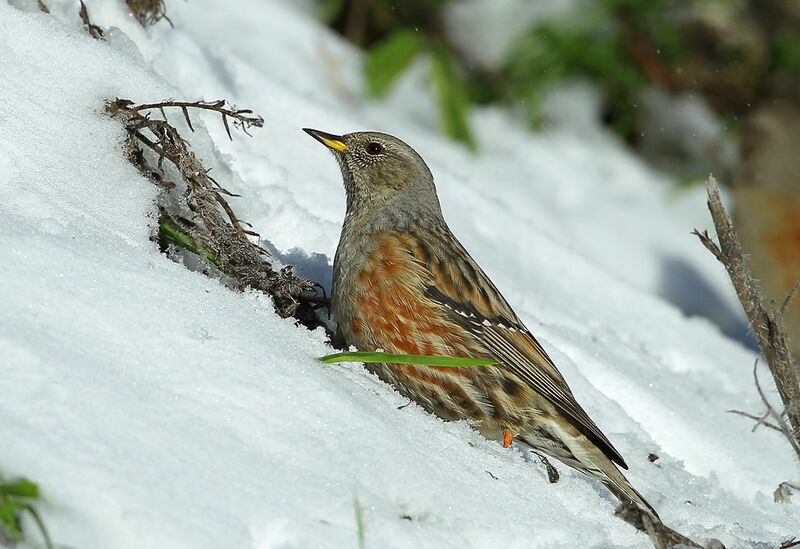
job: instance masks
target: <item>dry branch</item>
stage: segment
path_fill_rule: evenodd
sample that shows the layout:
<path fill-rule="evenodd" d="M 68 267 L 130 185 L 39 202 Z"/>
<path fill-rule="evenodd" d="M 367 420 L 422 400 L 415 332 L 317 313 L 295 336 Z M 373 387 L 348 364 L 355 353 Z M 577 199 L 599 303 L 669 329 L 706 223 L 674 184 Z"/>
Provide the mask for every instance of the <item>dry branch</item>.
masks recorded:
<path fill-rule="evenodd" d="M 104 39 L 104 32 L 102 28 L 92 23 L 89 18 L 88 11 L 83 1 L 84 0 L 80 0 L 80 6 L 79 15 L 85 27 L 89 33 L 92 37 L 99 40 Z M 40 8 L 41 10 L 41 3 Z"/>
<path fill-rule="evenodd" d="M 797 540 L 794 536 L 793 538 L 786 540 L 780 545 L 779 549 L 788 549 L 800 547 L 800 540 Z"/>
<path fill-rule="evenodd" d="M 165 20 L 174 28 L 172 21 L 166 16 L 166 8 L 164 0 L 126 0 L 129 9 L 143 27 L 147 27 L 156 23 L 163 19 Z"/>
<path fill-rule="evenodd" d="M 633 526 L 638 530 L 647 534 L 651 541 L 655 549 L 670 549 L 674 547 L 687 547 L 702 548 L 702 546 L 665 525 L 649 513 L 632 503 L 622 504 L 616 509 L 616 515 Z M 724 549 L 724 546 L 717 540 L 712 540 L 708 547 L 720 548 Z"/>
<path fill-rule="evenodd" d="M 548 477 L 548 481 L 552 484 L 557 483 L 560 479 L 560 475 L 558 471 L 544 455 L 534 451 L 537 456 L 543 465 L 545 466 Z"/>
<path fill-rule="evenodd" d="M 791 499 L 792 495 L 796 492 L 800 492 L 800 486 L 789 482 L 783 481 L 773 493 L 774 501 L 780 503 L 791 503 Z"/>
<path fill-rule="evenodd" d="M 767 398 L 760 384 L 757 373 L 758 360 L 756 359 L 753 372 L 754 378 L 754 382 L 763 405 L 765 406 L 765 412 L 759 416 L 738 410 L 729 410 L 729 412 L 746 417 L 755 421 L 752 431 L 755 431 L 761 425 L 781 433 L 788 441 L 799 458 L 800 456 L 800 445 L 795 439 L 791 430 L 785 418 L 786 412 L 778 413 L 771 404 Z"/>
<path fill-rule="evenodd" d="M 232 140 L 230 129 L 227 121 L 228 117 L 234 119 L 234 126 L 239 128 L 248 135 L 250 135 L 247 130 L 251 127 L 263 127 L 263 118 L 254 114 L 252 110 L 246 109 L 226 108 L 226 100 L 218 100 L 216 101 L 207 101 L 187 102 L 167 101 L 158 103 L 126 106 L 127 108 L 138 113 L 139 111 L 157 109 L 161 112 L 165 121 L 167 118 L 163 109 L 169 107 L 176 107 L 181 109 L 185 120 L 190 129 L 194 131 L 188 112 L 188 108 L 194 108 L 208 110 L 219 113 L 221 117 L 228 136 Z"/>
<path fill-rule="evenodd" d="M 127 152 L 133 164 L 168 192 L 175 184 L 165 179 L 165 161 L 174 166 L 186 186 L 185 192 L 180 193 L 180 202 L 171 208 L 162 205 L 162 219 L 190 236 L 196 250 L 201 251 L 242 289 L 249 288 L 263 292 L 271 296 L 277 312 L 283 317 L 293 316 L 309 327 L 319 326 L 312 309 L 316 284 L 293 275 L 291 266 L 275 270 L 268 259 L 268 252 L 247 239 L 253 233 L 244 228 L 222 195 L 232 195 L 210 177 L 187 143 L 167 120 L 154 119 L 140 111 L 157 110 L 163 114 L 165 107 L 179 107 L 188 120 L 188 108 L 198 108 L 215 111 L 238 122 L 237 126 L 243 130 L 251 126 L 261 126 L 264 121 L 247 110 L 226 109 L 225 101 L 189 103 L 181 102 L 169 102 L 137 105 L 127 99 L 117 99 L 107 104 L 106 111 L 121 119 L 128 133 Z M 187 221 L 183 215 L 185 210 L 191 211 L 193 218 Z M 147 156 L 141 146 L 153 153 Z"/>
<path fill-rule="evenodd" d="M 788 335 L 783 323 L 783 312 L 797 287 L 791 292 L 782 306 L 775 311 L 768 310 L 747 264 L 736 232 L 721 200 L 719 188 L 712 175 L 707 179 L 708 206 L 720 241 L 719 247 L 706 232 L 693 231 L 703 244 L 725 267 L 768 365 L 785 410 L 780 415 L 770 407 L 756 378 L 757 387 L 763 400 L 768 406 L 767 416 L 755 417 L 761 425 L 768 416 L 775 421 L 775 425 L 786 437 L 800 459 L 800 381 L 800 366 L 794 362 Z M 781 422 L 789 426 L 784 429 L 780 428 Z"/>

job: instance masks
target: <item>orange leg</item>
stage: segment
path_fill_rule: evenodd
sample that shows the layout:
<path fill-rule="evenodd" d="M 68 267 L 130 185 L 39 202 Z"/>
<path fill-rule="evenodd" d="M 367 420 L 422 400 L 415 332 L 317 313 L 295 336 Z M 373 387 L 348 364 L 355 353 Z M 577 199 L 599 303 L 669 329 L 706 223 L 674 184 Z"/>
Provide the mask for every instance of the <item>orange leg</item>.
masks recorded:
<path fill-rule="evenodd" d="M 503 447 L 506 448 L 510 447 L 512 443 L 514 437 L 514 433 L 507 429 L 503 431 Z"/>

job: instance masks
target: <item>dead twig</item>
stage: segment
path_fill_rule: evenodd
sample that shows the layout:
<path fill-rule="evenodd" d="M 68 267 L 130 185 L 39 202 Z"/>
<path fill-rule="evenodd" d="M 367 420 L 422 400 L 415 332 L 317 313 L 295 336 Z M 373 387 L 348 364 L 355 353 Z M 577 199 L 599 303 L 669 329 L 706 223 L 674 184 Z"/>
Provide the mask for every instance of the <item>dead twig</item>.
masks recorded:
<path fill-rule="evenodd" d="M 102 28 L 92 23 L 89 18 L 88 11 L 83 1 L 81 0 L 80 5 L 79 15 L 86 29 L 92 37 L 99 40 L 104 39 L 104 32 Z M 41 10 L 43 5 L 40 1 L 40 8 Z M 47 10 L 49 12 L 45 6 L 43 11 Z"/>
<path fill-rule="evenodd" d="M 652 515 L 631 502 L 621 504 L 616 510 L 615 514 L 633 526 L 638 530 L 647 534 L 651 541 L 655 549 L 670 549 L 677 546 L 684 547 L 689 547 L 702 548 L 702 546 L 668 527 Z M 725 548 L 718 540 L 713 540 L 708 546 L 720 547 Z"/>
<path fill-rule="evenodd" d="M 162 19 L 166 20 L 173 29 L 174 27 L 172 22 L 166 14 L 166 8 L 164 0 L 126 0 L 129 9 L 139 22 L 145 28 L 158 22 Z"/>
<path fill-rule="evenodd" d="M 788 294 L 783 303 L 776 313 L 776 317 L 781 320 L 783 319 L 786 310 L 788 306 L 800 287 L 800 280 L 798 280 Z"/>
<path fill-rule="evenodd" d="M 185 248 L 207 257 L 241 289 L 250 288 L 271 295 L 277 313 L 284 317 L 294 317 L 307 326 L 312 327 L 319 325 L 310 304 L 304 301 L 308 294 L 316 296 L 315 284 L 293 274 L 291 265 L 275 270 L 265 250 L 250 241 L 248 235 L 256 234 L 244 228 L 223 196 L 231 194 L 210 177 L 187 143 L 167 120 L 156 119 L 140 111 L 157 110 L 163 114 L 166 107 L 179 107 L 188 121 L 188 108 L 199 108 L 219 112 L 240 122 L 243 129 L 248 126 L 261 126 L 264 121 L 247 110 L 225 109 L 225 101 L 188 103 L 171 101 L 138 105 L 127 99 L 117 99 L 108 103 L 106 109 L 113 116 L 121 119 L 128 133 L 127 148 L 129 160 L 158 184 L 178 202 L 171 207 L 162 206 L 162 236 L 166 221 L 174 238 L 177 230 L 184 232 Z M 172 164 L 186 186 L 177 199 L 171 190 L 176 184 L 164 180 L 166 164 Z M 186 219 L 183 214 L 188 210 L 192 219 Z M 151 151 L 149 160 L 145 150 Z"/>
<path fill-rule="evenodd" d="M 41 11 L 45 13 L 50 13 L 49 9 L 43 1 L 44 0 L 37 0 L 38 6 L 40 10 Z"/>
<path fill-rule="evenodd" d="M 546 468 L 548 476 L 548 481 L 551 483 L 556 483 L 560 480 L 560 475 L 558 471 L 544 455 L 538 452 L 534 452 Z"/>
<path fill-rule="evenodd" d="M 728 413 L 739 415 L 754 420 L 756 423 L 751 431 L 755 431 L 758 427 L 762 425 L 770 429 L 780 432 L 782 432 L 779 427 L 765 420 L 769 417 L 772 410 L 770 409 L 761 416 L 756 416 L 752 414 L 742 411 L 738 410 L 728 410 Z"/>
<path fill-rule="evenodd" d="M 792 495 L 796 492 L 800 492 L 800 486 L 790 482 L 786 481 L 780 483 L 777 489 L 773 493 L 774 501 L 780 503 L 791 503 L 791 499 Z"/>
<path fill-rule="evenodd" d="M 710 238 L 707 232 L 692 231 L 707 249 L 725 266 L 767 363 L 784 407 L 784 413 L 778 414 L 768 403 L 756 377 L 756 385 L 763 402 L 769 407 L 764 416 L 754 416 L 741 412 L 734 412 L 757 421 L 756 427 L 762 424 L 782 432 L 800 459 L 800 366 L 794 362 L 787 332 L 783 323 L 783 313 L 790 299 L 798 289 L 796 285 L 782 306 L 775 311 L 769 311 L 746 262 L 737 234 L 722 202 L 718 185 L 712 175 L 707 180 L 708 205 L 719 240 L 719 246 Z M 774 423 L 765 422 L 770 417 Z"/>
<path fill-rule="evenodd" d="M 778 413 L 768 400 L 760 384 L 757 373 L 758 359 L 756 359 L 754 366 L 753 373 L 755 385 L 760 398 L 766 410 L 761 416 L 756 416 L 752 414 L 737 410 L 729 410 L 729 412 L 752 419 L 756 422 L 751 431 L 755 431 L 759 426 L 763 425 L 767 427 L 783 434 L 797 454 L 800 456 L 800 444 L 796 441 L 790 428 L 785 419 L 785 413 Z M 767 421 L 770 418 L 772 422 Z"/>
<path fill-rule="evenodd" d="M 163 108 L 170 107 L 175 107 L 180 108 L 187 124 L 192 131 L 194 131 L 188 112 L 188 108 L 194 108 L 213 111 L 221 115 L 228 136 L 232 141 L 232 137 L 227 119 L 230 118 L 234 119 L 234 126 L 239 128 L 248 135 L 250 135 L 247 130 L 251 127 L 263 127 L 263 118 L 254 114 L 252 110 L 248 109 L 237 109 L 234 107 L 226 108 L 226 100 L 218 100 L 216 101 L 180 102 L 176 101 L 166 101 L 158 103 L 126 106 L 131 110 L 136 112 L 147 110 L 158 109 L 161 113 L 165 120 L 167 120 L 166 114 Z"/>
<path fill-rule="evenodd" d="M 800 547 L 800 541 L 795 537 L 793 537 L 789 539 L 782 542 L 779 549 L 789 549 L 793 548 Z"/>

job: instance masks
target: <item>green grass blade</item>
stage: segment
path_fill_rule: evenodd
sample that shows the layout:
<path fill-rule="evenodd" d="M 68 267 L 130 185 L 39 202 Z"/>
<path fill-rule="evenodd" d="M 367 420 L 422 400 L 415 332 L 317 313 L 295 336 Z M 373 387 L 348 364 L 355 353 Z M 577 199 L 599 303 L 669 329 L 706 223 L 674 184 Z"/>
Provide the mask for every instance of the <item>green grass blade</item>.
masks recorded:
<path fill-rule="evenodd" d="M 358 545 L 359 549 L 365 549 L 366 546 L 365 541 L 365 527 L 363 515 L 363 509 L 359 501 L 358 497 L 354 495 L 353 503 L 356 523 L 357 531 Z"/>
<path fill-rule="evenodd" d="M 24 508 L 30 513 L 38 527 L 43 537 L 46 549 L 54 549 L 54 546 L 47 530 L 41 517 L 36 509 L 32 505 L 28 504 Z"/>
<path fill-rule="evenodd" d="M 19 541 L 23 539 L 23 535 L 19 525 L 17 513 L 25 506 L 24 502 L 17 500 L 13 500 L 0 498 L 0 535 L 3 535 L 15 541 Z M 0 536 L 0 541 L 2 541 L 2 536 Z"/>
<path fill-rule="evenodd" d="M 23 476 L 14 480 L 6 482 L 0 482 L 0 545 L 3 545 L 3 540 L 22 541 L 26 539 L 20 521 L 20 514 L 26 511 L 30 514 L 40 531 L 43 538 L 46 549 L 53 549 L 53 543 L 41 517 L 36 509 L 28 500 L 38 500 L 40 496 L 38 485 Z"/>
<path fill-rule="evenodd" d="M 384 353 L 386 352 L 342 352 L 319 357 L 320 361 L 326 364 L 344 362 L 381 363 L 392 363 L 435 366 L 440 367 L 472 367 L 499 364 L 499 361 L 492 359 L 463 357 L 430 356 Z"/>
<path fill-rule="evenodd" d="M 204 255 L 213 263 L 218 267 L 221 267 L 221 262 L 212 252 L 196 247 L 192 238 L 188 235 L 184 233 L 177 227 L 171 223 L 166 219 L 162 218 L 160 221 L 159 233 L 162 238 L 192 253 L 200 255 Z"/>
<path fill-rule="evenodd" d="M 9 482 L 0 483 L 0 495 L 14 496 L 32 499 L 37 499 L 39 496 L 39 491 L 38 486 L 27 478 L 22 477 Z"/>

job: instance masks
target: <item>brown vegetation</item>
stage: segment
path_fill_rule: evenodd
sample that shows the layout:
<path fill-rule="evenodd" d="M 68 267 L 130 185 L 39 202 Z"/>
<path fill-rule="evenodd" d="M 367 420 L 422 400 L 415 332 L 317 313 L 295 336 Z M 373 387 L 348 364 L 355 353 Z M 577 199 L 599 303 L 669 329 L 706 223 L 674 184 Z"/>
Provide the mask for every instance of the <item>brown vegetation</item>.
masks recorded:
<path fill-rule="evenodd" d="M 219 112 L 230 138 L 229 120 L 242 131 L 263 125 L 263 119 L 249 110 L 228 107 L 225 101 L 167 102 L 136 105 L 128 99 L 117 99 L 107 104 L 106 111 L 122 121 L 128 134 L 126 145 L 130 161 L 145 175 L 160 186 L 169 197 L 161 200 L 161 246 L 167 250 L 176 233 L 188 241 L 180 246 L 209 258 L 209 268 L 218 268 L 239 290 L 248 288 L 263 292 L 272 297 L 276 312 L 283 317 L 294 317 L 310 328 L 320 325 L 313 310 L 324 299 L 316 296 L 317 284 L 294 275 L 291 266 L 273 267 L 266 250 L 251 242 L 250 238 L 259 236 L 243 226 L 224 197 L 233 195 L 211 177 L 173 125 L 168 122 L 164 108 L 180 108 L 188 127 L 192 129 L 188 109 L 195 108 Z M 172 165 L 172 173 L 180 178 L 179 184 L 169 180 L 167 164 Z M 156 119 L 149 116 L 152 111 L 160 112 L 164 119 Z"/>

